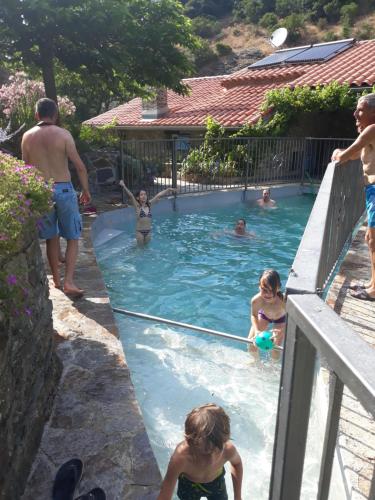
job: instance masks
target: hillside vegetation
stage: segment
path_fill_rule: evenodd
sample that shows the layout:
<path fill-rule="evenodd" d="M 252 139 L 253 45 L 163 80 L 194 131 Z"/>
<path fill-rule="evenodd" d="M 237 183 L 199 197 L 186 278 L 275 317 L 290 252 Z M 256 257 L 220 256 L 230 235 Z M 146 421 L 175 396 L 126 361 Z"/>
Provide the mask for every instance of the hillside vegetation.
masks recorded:
<path fill-rule="evenodd" d="M 375 38 L 375 0 L 364 0 L 357 2 L 346 0 L 333 0 L 329 2 L 305 0 L 182 0 L 187 14 L 191 19 L 194 31 L 201 39 L 201 46 L 195 54 L 195 59 L 198 75 L 232 72 L 276 50 L 267 42 L 272 32 L 279 27 L 287 27 L 288 37 L 282 48 L 313 43 L 326 42 L 353 37 L 359 40 Z"/>

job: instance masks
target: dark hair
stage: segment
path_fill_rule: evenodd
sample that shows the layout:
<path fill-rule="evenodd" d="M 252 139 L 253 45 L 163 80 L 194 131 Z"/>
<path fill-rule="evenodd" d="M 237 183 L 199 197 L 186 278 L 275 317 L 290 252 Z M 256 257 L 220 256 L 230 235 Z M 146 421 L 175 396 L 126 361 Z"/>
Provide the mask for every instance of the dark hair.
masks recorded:
<path fill-rule="evenodd" d="M 46 98 L 42 98 L 37 101 L 36 106 L 36 111 L 41 119 L 44 118 L 48 118 L 52 119 L 56 117 L 58 114 L 58 108 L 56 104 L 52 99 Z"/>
<path fill-rule="evenodd" d="M 277 295 L 280 299 L 284 300 L 284 295 L 280 290 L 281 286 L 281 282 L 279 274 L 276 270 L 268 269 L 263 272 L 259 279 L 259 285 L 268 288 L 272 290 L 274 296 Z"/>
<path fill-rule="evenodd" d="M 143 191 L 146 193 L 147 197 L 146 206 L 148 206 L 150 209 L 150 205 L 149 203 L 147 190 L 144 188 L 140 188 L 135 194 L 135 198 L 139 205 L 141 205 L 139 200 L 140 192 Z"/>
<path fill-rule="evenodd" d="M 198 452 L 203 449 L 207 452 L 212 452 L 215 448 L 222 450 L 225 444 L 230 438 L 230 419 L 223 409 L 215 404 L 209 403 L 193 409 L 187 416 L 185 423 L 185 438 L 192 451 Z"/>
<path fill-rule="evenodd" d="M 246 226 L 246 220 L 243 218 L 239 218 L 237 222 L 242 221 L 243 221 L 244 225 Z"/>

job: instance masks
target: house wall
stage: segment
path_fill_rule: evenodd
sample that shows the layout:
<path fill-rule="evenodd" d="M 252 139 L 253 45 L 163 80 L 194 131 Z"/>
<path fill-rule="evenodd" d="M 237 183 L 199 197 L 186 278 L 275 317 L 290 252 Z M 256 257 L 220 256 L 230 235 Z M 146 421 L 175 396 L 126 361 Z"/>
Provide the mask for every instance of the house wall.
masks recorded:
<path fill-rule="evenodd" d="M 288 128 L 287 136 L 292 137 L 305 137 L 328 138 L 332 137 L 341 138 L 352 138 L 357 136 L 357 132 L 355 126 L 355 122 L 352 111 L 348 110 L 341 110 L 343 111 L 327 112 L 317 112 L 301 114 L 301 116 L 293 121 L 292 125 Z"/>
<path fill-rule="evenodd" d="M 139 140 L 143 141 L 152 140 L 162 140 L 171 139 L 175 135 L 187 137 L 198 138 L 204 136 L 205 130 L 184 130 L 182 129 L 173 131 L 160 129 L 161 130 L 149 129 L 146 128 L 141 130 L 125 130 L 123 138 L 125 140 Z"/>

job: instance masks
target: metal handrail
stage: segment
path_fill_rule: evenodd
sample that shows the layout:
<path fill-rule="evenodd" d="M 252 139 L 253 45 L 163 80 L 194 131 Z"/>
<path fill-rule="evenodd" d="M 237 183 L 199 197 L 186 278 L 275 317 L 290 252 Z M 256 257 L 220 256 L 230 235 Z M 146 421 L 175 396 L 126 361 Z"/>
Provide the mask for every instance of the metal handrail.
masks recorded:
<path fill-rule="evenodd" d="M 345 244 L 351 240 L 353 230 L 363 213 L 364 207 L 364 195 L 362 169 L 359 161 L 353 161 L 342 167 L 333 162 L 328 165 L 315 202 L 294 260 L 291 273 L 288 278 L 286 288 L 287 294 L 296 293 L 319 293 L 324 287 L 336 263 Z"/>
<path fill-rule="evenodd" d="M 312 391 L 316 374 L 316 356 L 323 358 L 330 375 L 330 393 L 322 453 L 317 500 L 327 500 L 330 488 L 332 467 L 337 439 L 344 384 L 348 387 L 366 409 L 375 415 L 375 375 L 373 351 L 320 297 L 332 277 L 332 271 L 341 257 L 343 249 L 351 237 L 364 208 L 363 174 L 360 163 L 356 161 L 345 165 L 329 164 L 301 242 L 286 286 L 287 298 L 286 308 L 288 319 L 281 377 L 269 498 L 271 500 L 299 500 L 304 468 L 305 451 L 310 415 Z M 373 474 L 369 499 L 375 498 L 375 474 Z"/>
<path fill-rule="evenodd" d="M 211 329 L 209 329 L 193 325 L 155 316 L 137 312 L 131 311 L 124 309 L 113 307 L 112 309 L 114 312 L 155 322 L 168 324 L 172 326 L 176 326 L 187 329 L 193 330 L 198 332 L 216 336 L 248 344 L 255 344 L 254 340 L 252 339 L 241 337 Z M 273 350 L 281 351 L 284 349 L 280 346 L 274 345 Z"/>

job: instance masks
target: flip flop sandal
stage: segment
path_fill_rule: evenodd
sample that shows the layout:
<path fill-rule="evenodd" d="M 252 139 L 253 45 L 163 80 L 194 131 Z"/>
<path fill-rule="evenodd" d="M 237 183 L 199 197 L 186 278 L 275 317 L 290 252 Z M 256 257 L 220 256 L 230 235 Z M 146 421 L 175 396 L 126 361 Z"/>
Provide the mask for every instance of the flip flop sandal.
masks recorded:
<path fill-rule="evenodd" d="M 363 283 L 359 282 L 349 286 L 348 288 L 351 290 L 358 291 L 366 288 L 366 285 Z"/>
<path fill-rule="evenodd" d="M 95 206 L 89 206 L 84 208 L 83 213 L 84 215 L 88 215 L 97 213 L 97 210 Z"/>
<path fill-rule="evenodd" d="M 365 289 L 361 289 L 356 292 L 350 293 L 351 297 L 362 300 L 369 301 L 374 301 L 375 303 L 375 297 L 370 296 L 366 290 Z"/>
<path fill-rule="evenodd" d="M 73 500 L 74 492 L 80 481 L 82 476 L 83 468 L 83 462 L 79 459 L 71 459 L 60 467 L 57 472 L 55 478 L 53 485 L 52 496 L 52 500 Z"/>
<path fill-rule="evenodd" d="M 100 488 L 94 488 L 94 489 L 87 493 L 76 498 L 75 500 L 106 500 L 106 496 L 104 491 Z"/>

